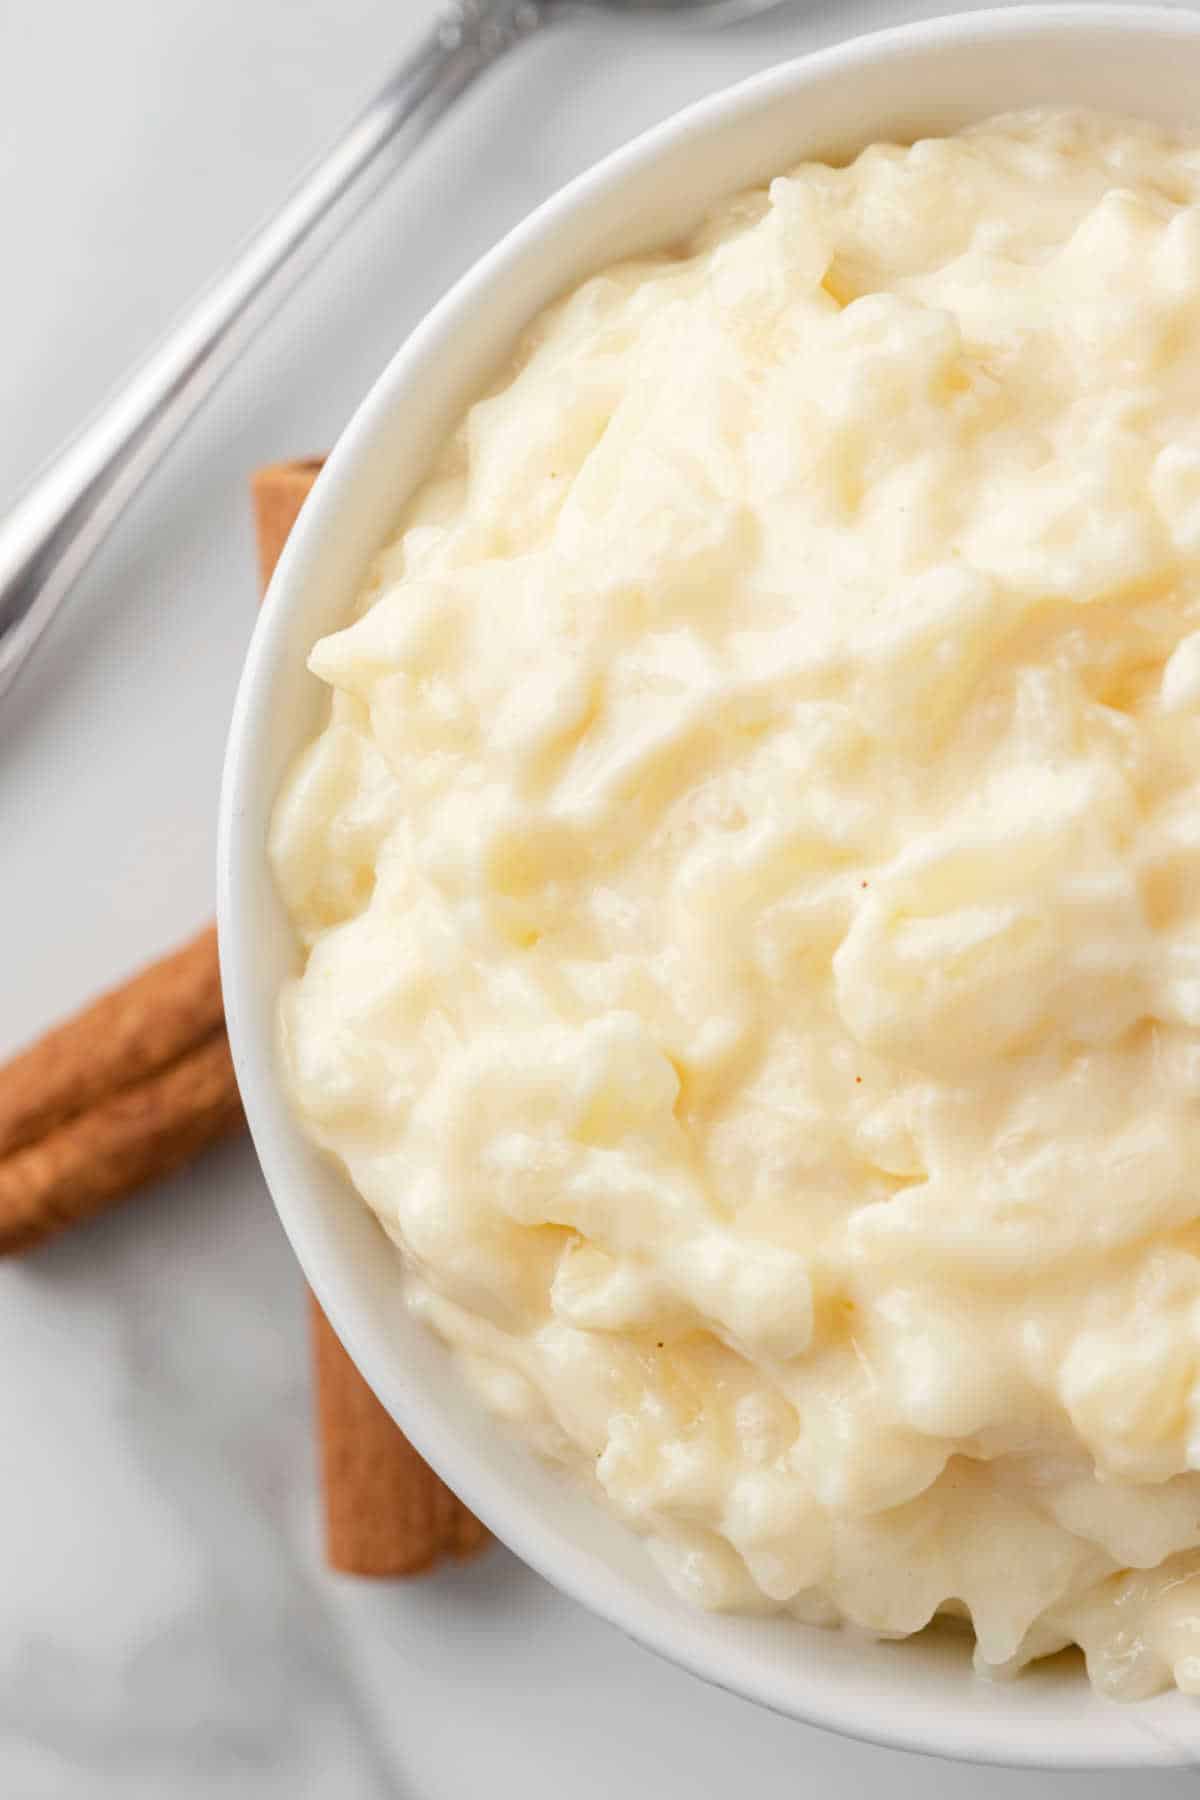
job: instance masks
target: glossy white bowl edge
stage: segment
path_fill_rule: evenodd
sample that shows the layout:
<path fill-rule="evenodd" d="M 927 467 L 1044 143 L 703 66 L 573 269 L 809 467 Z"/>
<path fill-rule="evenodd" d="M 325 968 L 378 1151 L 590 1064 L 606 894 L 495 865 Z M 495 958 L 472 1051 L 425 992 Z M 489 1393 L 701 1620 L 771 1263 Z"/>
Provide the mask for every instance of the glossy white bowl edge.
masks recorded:
<path fill-rule="evenodd" d="M 221 793 L 217 906 L 229 1032 L 250 1126 L 278 1212 L 307 1278 L 364 1375 L 422 1453 L 505 1542 L 551 1582 L 652 1649 L 710 1681 L 782 1712 L 865 1740 L 963 1759 L 1066 1769 L 1200 1765 L 1200 1706 L 1176 1694 L 1120 1708 L 1091 1693 L 1076 1666 L 1038 1669 L 1010 1685 L 975 1678 L 961 1647 L 932 1636 L 894 1646 L 774 1620 L 696 1613 L 670 1594 L 638 1541 L 554 1471 L 542 1467 L 477 1408 L 442 1347 L 405 1313 L 397 1258 L 359 1200 L 293 1124 L 275 1070 L 276 991 L 297 954 L 263 856 L 267 822 L 283 769 L 317 727 L 324 690 L 303 669 L 306 647 L 345 615 L 367 565 L 444 434 L 485 382 L 518 330 L 545 302 L 616 257 L 678 239 L 719 196 L 757 182 L 809 155 L 846 156 L 869 140 L 940 132 L 1008 107 L 1060 101 L 1178 121 L 1194 116 L 1200 88 L 1200 16 L 1157 9 L 1072 5 L 965 14 L 876 33 L 778 67 L 694 106 L 600 163 L 537 210 L 455 286 L 400 349 L 340 438 L 281 560 L 258 623 L 236 699 Z"/>

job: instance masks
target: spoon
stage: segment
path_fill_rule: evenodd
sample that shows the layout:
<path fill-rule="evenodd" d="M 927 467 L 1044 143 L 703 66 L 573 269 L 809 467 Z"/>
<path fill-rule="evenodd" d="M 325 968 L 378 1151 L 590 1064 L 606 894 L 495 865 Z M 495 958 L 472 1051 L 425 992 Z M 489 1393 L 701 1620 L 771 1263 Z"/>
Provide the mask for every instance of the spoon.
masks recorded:
<path fill-rule="evenodd" d="M 780 5 L 780 0 L 448 0 L 430 34 L 235 261 L 81 431 L 50 462 L 0 523 L 0 695 L 11 685 L 92 556 L 170 444 L 232 365 L 251 337 L 395 165 L 384 153 L 397 144 L 410 153 L 455 99 L 506 52 L 561 18 L 598 10 L 625 16 L 669 15 L 674 19 L 723 23 Z"/>

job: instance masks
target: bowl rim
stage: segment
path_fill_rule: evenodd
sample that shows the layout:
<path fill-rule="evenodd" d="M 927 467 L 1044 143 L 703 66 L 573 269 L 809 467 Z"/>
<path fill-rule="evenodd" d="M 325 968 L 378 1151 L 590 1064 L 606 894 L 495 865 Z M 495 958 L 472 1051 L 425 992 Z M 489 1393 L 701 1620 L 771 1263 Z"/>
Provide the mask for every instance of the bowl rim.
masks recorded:
<path fill-rule="evenodd" d="M 218 935 L 229 1039 L 248 1121 L 274 1207 L 307 1280 L 365 1378 L 425 1458 L 518 1556 L 558 1589 L 640 1644 L 711 1684 L 802 1722 L 880 1746 L 999 1766 L 1091 1771 L 1200 1766 L 1200 1752 L 1145 1720 L 1143 1729 L 1110 1741 L 1077 1733 L 1061 1752 L 1040 1739 L 1015 1742 L 1000 1722 L 989 1734 L 973 1722 L 967 1730 L 919 1705 L 900 1723 L 867 1718 L 849 1685 L 843 1702 L 771 1697 L 729 1673 L 719 1652 L 691 1648 L 653 1601 L 626 1592 L 594 1558 L 561 1556 L 545 1539 L 517 1494 L 497 1486 L 477 1467 L 471 1450 L 421 1399 L 414 1383 L 402 1404 L 395 1370 L 383 1368 L 387 1353 L 365 1321 L 352 1279 L 330 1265 L 281 1174 L 282 1138 L 279 1110 L 268 1102 L 274 1084 L 271 1048 L 254 1028 L 245 999 L 253 980 L 255 944 L 248 898 L 257 880 L 238 843 L 247 787 L 253 783 L 263 709 L 259 703 L 287 641 L 290 600 L 332 530 L 384 420 L 392 415 L 433 347 L 469 315 L 508 268 L 555 234 L 580 206 L 622 185 L 665 150 L 757 110 L 794 87 L 830 81 L 866 64 L 920 48 L 1110 30 L 1200 41 L 1200 14 L 1184 7 L 1059 0 L 938 16 L 875 30 L 785 60 L 696 101 L 599 160 L 541 203 L 459 277 L 401 343 L 339 436 L 277 565 L 252 636 L 232 709 L 221 783 L 217 839 Z"/>

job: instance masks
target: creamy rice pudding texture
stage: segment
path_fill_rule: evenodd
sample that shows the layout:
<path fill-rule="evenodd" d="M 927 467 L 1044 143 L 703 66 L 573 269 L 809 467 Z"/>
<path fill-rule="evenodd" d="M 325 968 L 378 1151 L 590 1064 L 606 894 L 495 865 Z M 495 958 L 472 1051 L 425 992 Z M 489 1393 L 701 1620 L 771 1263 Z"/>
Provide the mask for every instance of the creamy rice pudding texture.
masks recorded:
<path fill-rule="evenodd" d="M 672 1583 L 706 1607 L 776 1610 L 908 1635 L 940 1611 L 971 1615 L 980 1667 L 1003 1672 L 1077 1641 L 1100 1688 L 1127 1697 L 1200 1677 L 1200 138 L 1077 113 L 1008 116 L 948 140 L 871 147 L 846 169 L 810 165 L 725 205 L 681 249 L 609 269 L 545 313 L 450 442 L 378 563 L 352 623 L 315 645 L 310 667 L 333 690 L 329 722 L 290 775 L 272 826 L 273 865 L 307 957 L 280 1002 L 287 1079 L 306 1130 L 340 1162 L 406 1258 L 412 1307 L 452 1345 L 488 1405 L 643 1534 Z"/>

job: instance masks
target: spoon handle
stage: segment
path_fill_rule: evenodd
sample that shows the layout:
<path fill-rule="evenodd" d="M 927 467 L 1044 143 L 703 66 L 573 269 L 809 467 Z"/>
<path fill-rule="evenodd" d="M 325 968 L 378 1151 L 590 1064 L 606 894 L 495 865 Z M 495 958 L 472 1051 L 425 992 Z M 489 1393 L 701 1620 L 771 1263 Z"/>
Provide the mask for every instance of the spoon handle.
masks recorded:
<path fill-rule="evenodd" d="M 11 685 L 90 559 L 176 436 L 215 387 L 257 330 L 396 164 L 388 150 L 409 154 L 458 95 L 504 52 L 543 23 L 544 9 L 536 0 L 459 0 L 445 7 L 439 23 L 220 278 L 204 292 L 165 340 L 139 365 L 88 424 L 53 458 L 0 523 L 0 695 Z"/>

